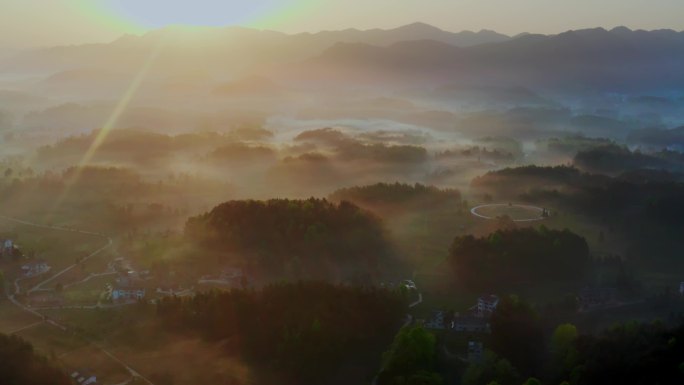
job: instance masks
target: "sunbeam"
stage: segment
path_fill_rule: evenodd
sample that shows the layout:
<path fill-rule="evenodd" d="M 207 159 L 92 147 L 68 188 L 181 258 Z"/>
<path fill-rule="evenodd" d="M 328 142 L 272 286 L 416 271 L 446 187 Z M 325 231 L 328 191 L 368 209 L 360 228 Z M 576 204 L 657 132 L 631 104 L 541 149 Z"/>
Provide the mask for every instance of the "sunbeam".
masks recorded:
<path fill-rule="evenodd" d="M 81 175 L 83 168 L 88 165 L 107 138 L 112 129 L 114 129 L 121 116 L 126 110 L 136 95 L 141 85 L 166 44 L 166 40 L 161 40 L 154 48 L 145 59 L 141 68 L 137 73 L 119 100 L 112 112 L 98 132 L 95 138 L 88 149 L 83 155 L 72 175 L 67 179 L 62 193 L 55 202 L 51 210 L 48 211 L 44 220 L 45 222 L 49 221 L 54 213 L 69 195 L 73 187 L 78 181 Z"/>

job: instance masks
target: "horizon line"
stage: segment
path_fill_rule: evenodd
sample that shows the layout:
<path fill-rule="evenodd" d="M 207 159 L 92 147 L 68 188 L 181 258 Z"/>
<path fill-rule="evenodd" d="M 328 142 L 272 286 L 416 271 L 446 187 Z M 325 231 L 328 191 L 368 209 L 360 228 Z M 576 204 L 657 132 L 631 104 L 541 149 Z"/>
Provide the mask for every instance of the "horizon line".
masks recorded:
<path fill-rule="evenodd" d="M 672 31 L 678 33 L 684 33 L 684 30 L 679 30 L 672 28 L 657 28 L 651 29 L 633 28 L 623 24 L 611 27 L 601 26 L 572 28 L 551 33 L 533 32 L 525 31 L 513 34 L 503 33 L 494 29 L 484 28 L 477 30 L 468 29 L 456 30 L 451 30 L 436 26 L 432 24 L 420 21 L 413 22 L 392 27 L 382 27 L 366 28 L 352 27 L 340 29 L 323 29 L 316 31 L 307 31 L 289 32 L 277 29 L 256 27 L 237 24 L 215 25 L 184 24 L 169 24 L 159 27 L 146 29 L 138 33 L 134 32 L 129 32 L 123 33 L 115 38 L 108 40 L 85 42 L 63 43 L 51 45 L 41 45 L 18 47 L 5 46 L 0 48 L 23 50 L 45 49 L 49 48 L 105 44 L 109 44 L 128 36 L 138 37 L 142 37 L 154 32 L 163 30 L 176 28 L 216 30 L 235 28 L 247 30 L 278 33 L 289 36 L 306 35 L 314 35 L 324 33 L 329 33 L 351 31 L 363 32 L 378 31 L 390 31 L 412 26 L 421 26 L 433 28 L 441 31 L 454 34 L 465 33 L 472 33 L 476 34 L 484 32 L 490 32 L 505 36 L 511 39 L 522 36 L 531 35 L 554 36 L 568 32 L 590 30 L 604 30 L 609 32 L 617 29 L 624 28 L 632 32 L 641 31 L 651 32 L 658 31 Z"/>

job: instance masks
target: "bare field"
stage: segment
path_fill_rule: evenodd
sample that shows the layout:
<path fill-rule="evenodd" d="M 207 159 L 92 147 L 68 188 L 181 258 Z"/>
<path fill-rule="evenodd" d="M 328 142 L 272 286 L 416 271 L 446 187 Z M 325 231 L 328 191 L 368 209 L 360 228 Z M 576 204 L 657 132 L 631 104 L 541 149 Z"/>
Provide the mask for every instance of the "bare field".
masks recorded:
<path fill-rule="evenodd" d="M 4 333 L 7 334 L 31 324 L 40 321 L 40 318 L 16 306 L 4 297 L 0 299 L 0 333 Z"/>

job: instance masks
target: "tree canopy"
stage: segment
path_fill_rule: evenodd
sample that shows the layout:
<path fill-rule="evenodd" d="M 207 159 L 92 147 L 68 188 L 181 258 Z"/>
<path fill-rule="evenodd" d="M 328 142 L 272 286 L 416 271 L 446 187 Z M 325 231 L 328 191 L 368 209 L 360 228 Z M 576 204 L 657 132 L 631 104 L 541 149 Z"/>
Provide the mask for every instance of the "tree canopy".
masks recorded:
<path fill-rule="evenodd" d="M 2 384 L 21 385 L 69 385 L 71 383 L 67 375 L 49 364 L 46 358 L 40 356 L 35 353 L 31 344 L 16 336 L 8 336 L 0 333 L 0 381 Z"/>
<path fill-rule="evenodd" d="M 469 288 L 489 291 L 510 289 L 518 285 L 533 282 L 538 283 L 561 280 L 575 280 L 582 277 L 590 262 L 588 245 L 583 238 L 567 230 L 553 230 L 542 227 L 538 229 L 524 228 L 497 231 L 486 237 L 479 238 L 469 235 L 456 237 L 450 249 L 450 263 L 459 281 Z"/>
<path fill-rule="evenodd" d="M 492 350 L 502 357 L 508 360 L 524 375 L 534 375 L 543 365 L 545 342 L 541 319 L 531 305 L 514 296 L 503 297 L 491 318 Z"/>
<path fill-rule="evenodd" d="M 460 207 L 461 203 L 461 195 L 459 191 L 454 189 L 440 189 L 436 187 L 423 185 L 418 183 L 411 185 L 396 182 L 392 184 L 386 183 L 379 183 L 371 185 L 346 188 L 338 190 L 331 194 L 330 199 L 334 201 L 349 201 L 364 207 L 381 211 L 392 210 L 400 210 L 420 208 L 455 207 Z"/>
<path fill-rule="evenodd" d="M 186 236 L 206 249 L 228 253 L 239 253 L 248 257 L 256 266 L 273 274 L 280 274 L 287 268 L 294 271 L 295 278 L 321 278 L 346 279 L 363 274 L 375 274 L 378 270 L 378 261 L 389 255 L 390 251 L 380 220 L 371 214 L 348 202 L 332 203 L 324 199 L 311 198 L 306 200 L 275 199 L 266 201 L 229 201 L 218 206 L 209 212 L 189 219 L 186 224 L 185 231 Z"/>
<path fill-rule="evenodd" d="M 391 340 L 393 332 L 401 321 L 406 306 L 399 293 L 381 290 L 348 286 L 337 286 L 320 282 L 301 282 L 268 286 L 259 291 L 237 290 L 199 294 L 192 298 L 167 298 L 159 302 L 157 309 L 159 317 L 169 330 L 198 333 L 210 341 L 222 341 L 227 354 L 239 355 L 265 370 L 273 370 L 288 383 L 324 383 L 329 379 L 342 374 L 337 372 L 358 357 L 363 357 L 367 363 L 369 353 L 376 358 Z"/>
<path fill-rule="evenodd" d="M 384 362 L 382 370 L 378 377 L 378 385 L 400 385 L 404 384 L 421 385 L 442 385 L 442 378 L 435 371 L 437 356 L 435 336 L 420 326 L 408 326 L 401 329 L 390 348 L 384 355 Z"/>

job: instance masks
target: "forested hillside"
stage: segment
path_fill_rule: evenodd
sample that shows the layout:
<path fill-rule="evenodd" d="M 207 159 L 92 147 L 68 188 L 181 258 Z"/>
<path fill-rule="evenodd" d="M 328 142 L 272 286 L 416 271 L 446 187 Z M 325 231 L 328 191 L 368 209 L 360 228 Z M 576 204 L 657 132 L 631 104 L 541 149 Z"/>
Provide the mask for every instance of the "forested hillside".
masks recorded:
<path fill-rule="evenodd" d="M 417 183 L 412 185 L 397 182 L 392 184 L 388 183 L 380 183 L 364 186 L 358 186 L 336 190 L 329 198 L 334 201 L 350 201 L 363 207 L 380 211 L 403 211 L 413 209 L 426 209 L 444 207 L 460 207 L 462 202 L 461 193 L 454 189 L 442 189 Z"/>
<path fill-rule="evenodd" d="M 367 279 L 379 272 L 378 262 L 390 254 L 390 247 L 385 239 L 380 221 L 373 215 L 348 202 L 331 203 L 323 199 L 311 199 L 305 200 L 276 199 L 267 201 L 232 201 L 221 204 L 209 212 L 188 220 L 185 229 L 187 237 L 207 250 L 244 255 L 248 262 L 268 274 L 279 275 L 285 270 L 291 271 L 294 277 L 313 277 L 345 280 L 362 278 Z"/>
<path fill-rule="evenodd" d="M 561 231 L 541 227 L 540 229 L 526 228 L 497 231 L 486 237 L 476 238 L 470 235 L 455 238 L 450 250 L 450 262 L 459 282 L 469 288 L 485 290 L 509 290 L 523 284 L 533 282 L 537 284 L 556 281 L 572 281 L 582 278 L 590 262 L 589 249 L 585 239 L 567 230 Z"/>
<path fill-rule="evenodd" d="M 379 365 L 378 358 L 403 320 L 405 302 L 398 292 L 313 282 L 271 285 L 260 291 L 240 290 L 199 294 L 190 299 L 166 298 L 157 305 L 159 318 L 168 329 L 181 333 L 199 333 L 208 341 L 222 342 L 226 353 L 244 358 L 265 371 L 271 371 L 288 380 L 287 384 L 322 383 L 340 383 L 343 378 L 353 379 L 353 373 L 344 372 L 361 364 L 363 373 L 373 373 Z M 370 362 L 359 362 L 358 357 L 370 358 Z"/>

